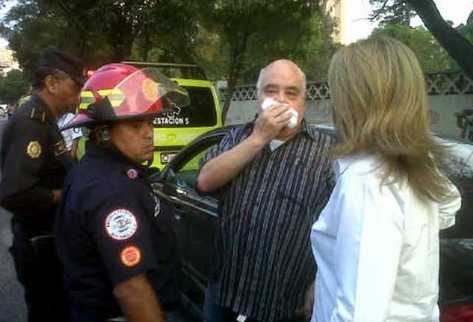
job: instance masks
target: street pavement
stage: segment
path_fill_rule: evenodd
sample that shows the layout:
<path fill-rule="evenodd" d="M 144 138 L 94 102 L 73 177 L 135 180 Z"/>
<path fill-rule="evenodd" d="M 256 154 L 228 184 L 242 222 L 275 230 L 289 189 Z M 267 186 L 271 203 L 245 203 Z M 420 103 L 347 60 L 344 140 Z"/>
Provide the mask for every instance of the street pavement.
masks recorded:
<path fill-rule="evenodd" d="M 7 249 L 11 246 L 12 236 L 10 228 L 10 222 L 11 214 L 2 208 L 0 208 L 0 322 L 26 322 L 26 309 L 23 298 L 23 290 L 21 286 L 17 281 L 12 259 Z M 5 120 L 0 120 L 0 143 L 2 137 L 3 129 L 6 122 Z"/>
<path fill-rule="evenodd" d="M 26 308 L 23 299 L 23 291 L 21 286 L 17 281 L 13 264 L 12 259 L 8 251 L 11 244 L 12 236 L 9 221 L 11 215 L 3 209 L 0 209 L 0 322 L 26 322 Z"/>

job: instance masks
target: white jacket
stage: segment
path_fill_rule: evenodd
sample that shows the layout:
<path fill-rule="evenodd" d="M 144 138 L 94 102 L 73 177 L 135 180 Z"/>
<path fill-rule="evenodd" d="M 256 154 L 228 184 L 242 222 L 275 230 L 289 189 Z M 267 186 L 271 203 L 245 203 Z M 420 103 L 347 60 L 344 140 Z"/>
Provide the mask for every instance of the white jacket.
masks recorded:
<path fill-rule="evenodd" d="M 393 184 L 380 186 L 380 164 L 375 157 L 364 155 L 337 160 L 334 164 L 337 180 L 335 188 L 327 205 L 312 228 L 311 236 L 312 248 L 318 267 L 315 288 L 315 303 L 311 322 L 353 321 L 358 322 L 382 322 L 439 321 L 439 313 L 437 304 L 438 294 L 439 250 L 439 229 L 444 229 L 454 224 L 456 211 L 460 208 L 461 200 L 458 190 L 451 184 L 452 193 L 455 197 L 446 204 L 422 201 L 416 198 L 408 184 Z"/>

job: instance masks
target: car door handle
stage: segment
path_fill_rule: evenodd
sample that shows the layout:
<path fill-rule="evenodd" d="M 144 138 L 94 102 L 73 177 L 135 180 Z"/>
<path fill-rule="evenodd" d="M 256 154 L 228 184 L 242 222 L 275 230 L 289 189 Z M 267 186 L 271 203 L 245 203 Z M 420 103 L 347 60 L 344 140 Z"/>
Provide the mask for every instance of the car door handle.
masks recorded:
<path fill-rule="evenodd" d="M 177 204 L 175 205 L 180 207 L 182 206 L 182 202 L 178 197 L 174 196 L 170 196 L 168 197 L 173 203 Z"/>
<path fill-rule="evenodd" d="M 176 191 L 178 195 L 183 196 L 187 196 L 188 194 L 186 190 L 180 188 L 176 188 Z"/>

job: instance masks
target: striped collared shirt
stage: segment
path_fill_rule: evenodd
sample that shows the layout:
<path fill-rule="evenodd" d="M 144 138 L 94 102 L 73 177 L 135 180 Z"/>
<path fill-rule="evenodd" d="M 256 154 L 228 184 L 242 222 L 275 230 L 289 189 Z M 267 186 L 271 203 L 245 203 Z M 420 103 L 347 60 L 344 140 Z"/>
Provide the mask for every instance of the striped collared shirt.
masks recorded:
<path fill-rule="evenodd" d="M 216 275 L 217 295 L 217 304 L 231 309 L 235 312 L 260 321 L 274 321 L 294 317 L 296 309 L 303 306 L 306 288 L 314 281 L 315 265 L 310 246 L 310 229 L 327 201 L 333 186 L 329 154 L 332 138 L 304 122 L 300 133 L 272 152 L 268 146 L 258 153 L 233 181 L 222 189 L 219 208 L 219 226 L 216 243 L 217 263 Z M 252 124 L 235 128 L 213 149 L 206 155 L 208 160 L 234 147 L 251 133 Z"/>

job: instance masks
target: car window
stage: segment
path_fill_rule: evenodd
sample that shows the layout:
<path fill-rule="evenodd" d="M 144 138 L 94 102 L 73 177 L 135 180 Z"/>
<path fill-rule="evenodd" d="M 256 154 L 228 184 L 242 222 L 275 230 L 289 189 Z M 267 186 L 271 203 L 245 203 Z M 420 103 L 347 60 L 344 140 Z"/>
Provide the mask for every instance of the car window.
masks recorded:
<path fill-rule="evenodd" d="M 171 181 L 180 187 L 184 187 L 188 188 L 195 189 L 196 185 L 198 172 L 208 151 L 213 147 L 216 143 L 202 149 L 194 154 L 192 157 L 179 168 L 172 171 L 167 181 Z"/>
<path fill-rule="evenodd" d="M 182 108 L 177 108 L 177 110 L 155 118 L 154 122 L 155 126 L 166 128 L 173 127 L 171 128 L 194 127 L 205 127 L 217 125 L 217 117 L 215 104 L 211 89 L 208 87 L 201 87 L 181 86 L 188 91 L 190 99 L 190 105 Z"/>

